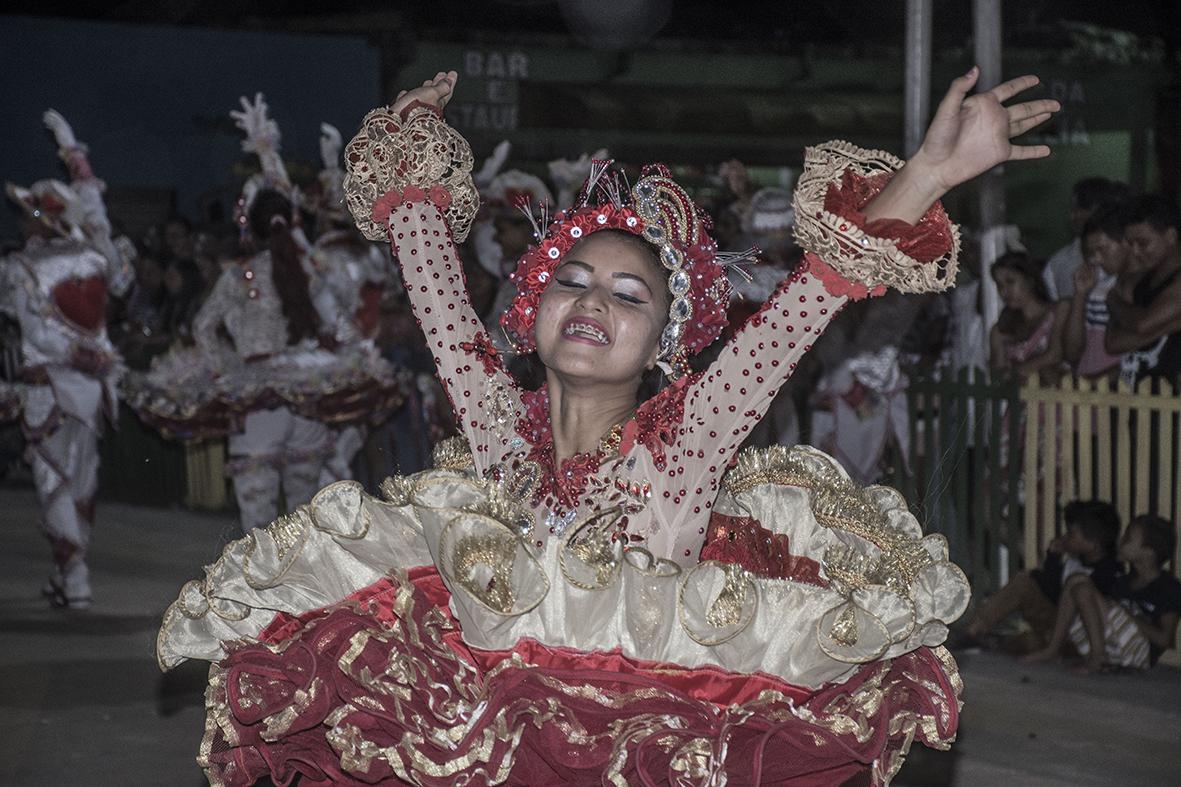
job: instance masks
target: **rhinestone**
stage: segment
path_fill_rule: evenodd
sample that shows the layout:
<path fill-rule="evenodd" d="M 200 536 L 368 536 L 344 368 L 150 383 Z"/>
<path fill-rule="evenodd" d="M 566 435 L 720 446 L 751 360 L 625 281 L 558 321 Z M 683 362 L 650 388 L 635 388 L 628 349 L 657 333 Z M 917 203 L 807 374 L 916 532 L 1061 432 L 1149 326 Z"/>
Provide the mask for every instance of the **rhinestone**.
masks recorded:
<path fill-rule="evenodd" d="M 253 271 L 248 269 L 244 273 L 244 278 L 248 281 L 253 280 L 255 275 Z"/>
<path fill-rule="evenodd" d="M 670 349 L 678 343 L 682 330 L 681 324 L 676 322 L 670 322 L 662 332 L 661 343 L 662 348 Z"/>
<path fill-rule="evenodd" d="M 689 301 L 683 297 L 678 297 L 673 302 L 670 309 L 670 318 L 678 323 L 683 323 L 691 317 L 692 313 L 692 307 Z"/>
<path fill-rule="evenodd" d="M 676 296 L 682 296 L 690 289 L 691 283 L 689 275 L 683 270 L 677 270 L 669 277 L 669 290 Z"/>
<path fill-rule="evenodd" d="M 550 274 L 544 271 L 540 273 L 538 277 L 540 282 L 544 283 L 550 278 Z"/>
<path fill-rule="evenodd" d="M 608 220 L 606 214 L 598 214 L 596 217 L 596 222 L 599 224 L 606 224 Z"/>
<path fill-rule="evenodd" d="M 628 227 L 635 227 L 638 222 L 637 218 L 633 216 L 626 218 L 626 223 Z"/>
<path fill-rule="evenodd" d="M 643 231 L 645 236 L 654 241 L 658 242 L 664 240 L 664 229 L 657 225 L 650 225 L 645 227 Z"/>
<path fill-rule="evenodd" d="M 681 267 L 681 257 L 675 248 L 671 245 L 664 245 L 661 250 L 661 260 L 664 266 L 671 270 L 675 270 Z"/>
<path fill-rule="evenodd" d="M 552 259 L 557 259 L 560 255 L 560 250 L 556 247 L 550 247 L 547 252 L 547 255 Z"/>
<path fill-rule="evenodd" d="M 583 230 L 579 227 L 575 226 L 570 229 L 570 235 L 575 238 L 579 238 L 583 235 Z"/>
<path fill-rule="evenodd" d="M 641 198 L 646 199 L 653 197 L 655 193 L 654 187 L 649 183 L 641 183 L 636 187 L 636 192 Z"/>

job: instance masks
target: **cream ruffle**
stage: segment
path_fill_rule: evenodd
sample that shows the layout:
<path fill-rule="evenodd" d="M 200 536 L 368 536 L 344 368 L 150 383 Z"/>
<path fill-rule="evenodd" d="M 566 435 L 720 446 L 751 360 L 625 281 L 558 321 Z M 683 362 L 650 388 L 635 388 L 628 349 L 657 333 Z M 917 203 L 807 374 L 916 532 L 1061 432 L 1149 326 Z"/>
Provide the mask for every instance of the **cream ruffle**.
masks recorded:
<path fill-rule="evenodd" d="M 881 285 L 892 287 L 902 292 L 918 293 L 944 291 L 955 284 L 960 246 L 959 228 L 949 222 L 951 249 L 940 258 L 928 263 L 921 263 L 899 250 L 895 241 L 869 234 L 844 217 L 825 210 L 825 198 L 830 187 L 841 180 L 842 173 L 849 170 L 864 177 L 895 172 L 906 163 L 886 151 L 865 149 L 841 140 L 805 148 L 804 167 L 793 194 L 794 236 L 801 248 L 814 253 L 848 280 L 862 283 L 871 288 Z"/>
<path fill-rule="evenodd" d="M 344 156 L 347 170 L 343 183 L 346 203 L 360 232 L 370 241 L 389 241 L 388 216 L 374 217 L 374 205 L 392 190 L 402 191 L 411 186 L 427 191 L 439 185 L 447 191 L 449 201 L 443 212 L 456 243 L 462 243 L 466 238 L 479 208 L 479 195 L 471 176 L 474 161 L 472 152 L 466 140 L 443 120 L 439 112 L 424 105 L 412 105 L 398 114 L 389 107 L 380 107 L 369 112 L 362 121 L 361 129 L 346 147 Z"/>
<path fill-rule="evenodd" d="M 763 672 L 807 688 L 848 677 L 858 664 L 940 644 L 968 603 L 969 589 L 963 573 L 947 559 L 947 544 L 939 535 L 924 536 L 898 493 L 882 487 L 858 489 L 833 459 L 807 447 L 746 453 L 729 476 L 715 508 L 719 513 L 754 517 L 769 531 L 787 533 L 793 554 L 818 560 L 829 587 L 757 576 L 735 565 L 706 560 L 689 570 L 611 538 L 619 511 L 602 512 L 574 524 L 541 552 L 520 536 L 523 512 L 497 487 L 458 470 L 434 470 L 385 483 L 386 502 L 369 497 L 354 483 L 342 482 L 323 489 L 309 506 L 228 547 L 202 581 L 189 583 L 167 613 L 158 639 L 158 658 L 163 669 L 192 657 L 215 661 L 225 656 L 222 643 L 257 637 L 277 612 L 297 614 L 327 606 L 376 581 L 391 570 L 435 563 L 452 594 L 451 607 L 470 646 L 506 650 L 522 638 L 584 650 L 620 649 L 631 657 L 694 667 L 710 664 L 740 673 Z"/>

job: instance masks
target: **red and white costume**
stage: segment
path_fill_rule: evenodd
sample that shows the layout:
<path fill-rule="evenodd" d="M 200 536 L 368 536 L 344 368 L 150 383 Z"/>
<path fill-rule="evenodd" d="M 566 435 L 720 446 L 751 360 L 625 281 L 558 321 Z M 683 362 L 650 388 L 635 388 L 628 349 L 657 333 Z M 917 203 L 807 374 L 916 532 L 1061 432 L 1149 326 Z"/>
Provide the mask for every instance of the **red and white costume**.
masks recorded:
<path fill-rule="evenodd" d="M 382 416 L 401 404 L 401 386 L 391 366 L 380 357 L 371 342 L 362 342 L 337 294 L 318 275 L 307 257 L 311 249 L 298 227 L 292 232 L 304 271 L 309 275 L 309 294 L 324 333 L 341 343 L 329 352 L 312 339 L 289 344 L 287 319 L 273 277 L 271 251 L 264 251 L 225 269 L 192 323 L 196 347 L 178 349 L 155 359 L 149 372 L 128 375 L 128 401 L 142 419 L 171 436 L 189 439 L 228 435 L 229 461 L 226 469 L 233 481 L 243 531 L 266 526 L 278 515 L 280 490 L 289 510 L 308 502 L 320 485 L 325 464 L 337 451 L 332 426 L 342 426 Z M 278 153 L 279 133 L 260 94 L 252 104 L 243 98 L 244 112 L 232 114 L 247 134 L 244 149 L 258 154 L 264 171 L 246 184 L 238 219 L 245 226 L 253 198 L 264 189 L 274 189 L 298 202 Z M 219 336 L 222 328 L 231 337 L 228 345 Z"/>
<path fill-rule="evenodd" d="M 546 392 L 518 389 L 469 304 L 455 247 L 474 213 L 470 150 L 428 107 L 413 105 L 399 115 L 376 110 L 348 149 L 350 206 L 366 234 L 387 233 L 471 453 L 449 444 L 437 450 L 437 469 L 385 482 L 381 501 L 348 482 L 327 487 L 308 506 L 228 547 L 202 580 L 189 583 L 166 614 L 157 644 L 163 668 L 192 657 L 214 660 L 201 762 L 213 784 L 248 784 L 267 772 L 280 783 L 300 772 L 303 784 L 722 784 L 727 778 L 745 783 L 833 784 L 867 770 L 878 783 L 895 773 L 912 738 L 945 748 L 955 735 L 960 688 L 954 662 L 938 645 L 969 599 L 967 583 L 940 536 L 926 536 L 892 489 L 856 487 L 834 460 L 812 449 L 775 448 L 735 458 L 735 452 L 802 355 L 849 296 L 864 297 L 888 282 L 931 287 L 943 273 L 910 257 L 935 261 L 954 245 L 955 232 L 938 206 L 917 227 L 884 221 L 867 228 L 858 211 L 886 177 L 863 177 L 879 161 L 838 145 L 812 151 L 812 177 L 796 196 L 815 218 L 800 236 L 806 248 L 823 251 L 781 286 L 703 374 L 680 376 L 593 451 L 555 464 Z M 527 342 L 531 302 L 566 249 L 597 228 L 616 227 L 652 238 L 684 238 L 685 216 L 665 212 L 667 176 L 658 169 L 634 188 L 636 210 L 615 197 L 561 215 L 516 270 L 520 295 L 504 324 L 513 342 Z M 715 251 L 699 234 L 695 245 L 674 246 L 670 291 L 698 285 L 675 278 L 682 272 L 714 283 L 685 293 L 691 317 L 672 309 L 666 358 L 673 371 L 725 315 L 700 308 L 729 292 L 709 270 Z M 836 271 L 877 271 L 850 280 Z"/>
<path fill-rule="evenodd" d="M 125 239 L 113 243 L 102 197 L 103 184 L 91 172 L 84 148 L 77 143 L 64 120 L 52 110 L 45 115 L 47 123 L 57 134 L 60 152 L 72 175 L 72 186 L 43 180 L 27 191 L 9 185 L 9 194 L 58 235 L 49 240 L 35 237 L 0 263 L 0 309 L 13 317 L 20 325 L 22 361 L 22 418 L 33 474 L 44 517 L 43 526 L 52 546 L 54 566 L 47 591 L 57 603 L 83 608 L 92 601 L 87 558 L 93 521 L 99 459 L 97 441 L 104 412 L 113 422 L 118 411 L 116 386 L 124 367 L 106 332 L 107 295 L 124 293 L 133 278 Z"/>

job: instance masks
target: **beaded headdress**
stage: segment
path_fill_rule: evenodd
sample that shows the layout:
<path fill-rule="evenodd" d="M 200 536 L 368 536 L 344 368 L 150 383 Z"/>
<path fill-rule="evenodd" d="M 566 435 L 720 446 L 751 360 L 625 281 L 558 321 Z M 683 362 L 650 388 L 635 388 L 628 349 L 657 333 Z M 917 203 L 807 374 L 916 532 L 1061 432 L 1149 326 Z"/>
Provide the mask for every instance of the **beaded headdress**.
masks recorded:
<path fill-rule="evenodd" d="M 631 233 L 652 244 L 662 265 L 668 270 L 668 285 L 671 298 L 669 320 L 660 337 L 659 359 L 668 376 L 676 378 L 688 371 L 688 358 L 711 344 L 724 329 L 731 290 L 725 266 L 752 259 L 757 250 L 736 254 L 720 253 L 707 231 L 711 224 L 663 164 L 646 165 L 638 182 L 630 190 L 609 161 L 596 161 L 574 207 L 534 225 L 538 242 L 520 260 L 512 277 L 518 294 L 500 320 L 504 333 L 518 353 L 536 349 L 534 327 L 541 295 L 566 253 L 580 240 L 597 231 L 611 229 Z"/>

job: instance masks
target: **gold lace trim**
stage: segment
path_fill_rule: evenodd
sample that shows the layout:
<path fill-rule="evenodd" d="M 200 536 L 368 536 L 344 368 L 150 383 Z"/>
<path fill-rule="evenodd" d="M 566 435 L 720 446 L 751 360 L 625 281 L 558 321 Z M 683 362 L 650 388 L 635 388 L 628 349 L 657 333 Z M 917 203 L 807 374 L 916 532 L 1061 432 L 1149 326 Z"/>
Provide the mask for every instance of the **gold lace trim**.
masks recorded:
<path fill-rule="evenodd" d="M 857 644 L 860 635 L 854 600 L 856 592 L 882 586 L 914 605 L 914 583 L 920 571 L 937 562 L 923 541 L 890 525 L 885 514 L 866 489 L 860 487 L 842 474 L 832 462 L 795 447 L 773 446 L 767 449 L 744 451 L 723 482 L 725 489 L 735 496 L 749 492 L 761 485 L 797 486 L 811 492 L 811 507 L 817 522 L 827 528 L 848 532 L 875 545 L 881 553 L 873 555 L 851 547 L 830 546 L 823 555 L 822 566 L 834 589 L 847 600 L 843 610 L 832 619 L 826 636 L 841 647 L 851 648 Z M 835 659 L 848 660 L 826 646 L 819 627 L 817 633 L 822 650 Z M 870 620 L 877 617 L 864 610 Z M 868 656 L 876 659 L 880 653 Z"/>
<path fill-rule="evenodd" d="M 435 469 L 441 469 L 461 471 L 469 471 L 474 470 L 474 458 L 470 447 L 464 438 L 456 436 L 442 440 L 435 444 L 432 450 L 432 462 Z"/>
<path fill-rule="evenodd" d="M 773 446 L 766 449 L 744 451 L 723 482 L 726 489 L 735 497 L 764 484 L 801 487 L 812 492 L 811 506 L 817 521 L 824 527 L 846 531 L 874 544 L 882 551 L 877 559 L 850 549 L 829 549 L 824 556 L 825 574 L 846 593 L 872 585 L 884 585 L 901 595 L 911 598 L 910 586 L 921 569 L 935 561 L 920 541 L 889 526 L 885 515 L 863 489 L 839 472 L 833 465 L 795 447 Z"/>
<path fill-rule="evenodd" d="M 838 181 L 846 170 L 851 169 L 864 177 L 899 170 L 905 162 L 884 151 L 864 149 L 840 140 L 806 148 L 804 169 L 798 181 L 793 197 L 795 239 L 801 247 L 814 253 L 848 280 L 865 284 L 871 288 L 881 285 L 890 286 L 902 292 L 926 292 L 946 290 L 954 284 L 958 267 L 960 240 L 958 226 L 951 224 L 951 250 L 936 261 L 923 263 L 899 251 L 894 241 L 867 234 L 847 219 L 824 210 L 825 197 L 831 184 Z"/>
<path fill-rule="evenodd" d="M 404 119 L 388 107 L 375 108 L 364 117 L 361 128 L 345 149 L 346 174 L 343 185 L 347 205 L 360 232 L 370 241 L 388 241 L 388 224 L 374 220 L 373 207 L 380 198 L 392 189 L 402 190 L 411 185 L 426 191 L 437 185 L 446 188 L 450 194 L 450 204 L 443 212 L 455 242 L 460 244 L 467 236 L 479 206 L 479 197 L 471 177 L 474 158 L 468 142 L 429 108 L 417 106 L 408 110 Z"/>

